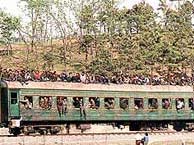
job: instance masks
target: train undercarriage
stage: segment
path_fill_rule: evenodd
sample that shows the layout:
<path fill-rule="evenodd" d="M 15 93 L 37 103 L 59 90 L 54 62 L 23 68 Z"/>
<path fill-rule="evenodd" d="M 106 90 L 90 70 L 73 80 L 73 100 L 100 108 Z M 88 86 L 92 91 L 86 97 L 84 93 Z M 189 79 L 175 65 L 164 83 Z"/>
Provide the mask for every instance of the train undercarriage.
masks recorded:
<path fill-rule="evenodd" d="M 194 122 L 177 121 L 155 121 L 149 122 L 141 121 L 139 122 L 131 122 L 129 127 L 130 131 L 160 131 L 164 130 L 163 131 L 167 130 L 182 131 L 184 130 L 189 131 L 193 131 L 194 129 Z"/>
<path fill-rule="evenodd" d="M 76 129 L 81 131 L 80 132 L 82 133 L 87 130 L 91 129 L 91 126 L 94 122 L 82 123 L 84 122 L 78 122 L 70 123 L 70 122 L 63 124 L 62 123 L 58 124 L 51 122 L 53 123 L 39 122 L 40 123 L 24 122 L 26 123 L 22 123 L 20 127 L 9 127 L 9 130 L 10 134 L 18 135 L 21 134 L 27 135 L 32 134 L 37 134 L 37 133 L 41 135 L 51 134 L 52 135 L 59 134 L 57 133 L 69 134 L 72 126 L 76 126 Z M 179 131 L 185 130 L 189 131 L 193 131 L 194 129 L 194 122 L 176 121 L 140 121 L 126 122 L 120 121 L 118 122 L 96 122 L 95 123 L 100 125 L 100 123 L 106 124 L 109 125 L 111 124 L 113 128 L 118 128 L 122 130 L 124 128 L 129 127 L 128 131 L 166 131 L 170 130 Z"/>

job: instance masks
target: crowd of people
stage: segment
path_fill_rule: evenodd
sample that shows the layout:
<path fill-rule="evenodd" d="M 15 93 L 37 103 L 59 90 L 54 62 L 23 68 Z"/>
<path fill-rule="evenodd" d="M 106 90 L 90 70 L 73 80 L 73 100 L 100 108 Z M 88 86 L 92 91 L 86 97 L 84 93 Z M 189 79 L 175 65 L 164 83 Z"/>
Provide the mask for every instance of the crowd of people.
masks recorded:
<path fill-rule="evenodd" d="M 113 75 L 109 76 L 103 74 L 99 75 L 92 74 L 87 72 L 76 73 L 68 72 L 64 71 L 60 73 L 58 73 L 55 71 L 46 71 L 32 70 L 28 70 L 6 69 L 0 68 L 0 78 L 7 81 L 18 81 L 22 83 L 23 84 L 28 84 L 28 81 L 50 81 L 75 82 L 79 82 L 88 84 L 89 83 L 96 83 L 107 84 L 111 83 L 118 84 L 126 84 L 147 85 L 181 85 L 179 86 L 188 85 L 192 85 L 192 83 L 194 79 L 194 77 L 185 73 L 186 72 L 181 72 L 172 74 L 164 75 L 157 74 L 151 75 L 133 74 L 133 75 L 121 73 L 121 72 L 117 73 L 113 73 Z"/>

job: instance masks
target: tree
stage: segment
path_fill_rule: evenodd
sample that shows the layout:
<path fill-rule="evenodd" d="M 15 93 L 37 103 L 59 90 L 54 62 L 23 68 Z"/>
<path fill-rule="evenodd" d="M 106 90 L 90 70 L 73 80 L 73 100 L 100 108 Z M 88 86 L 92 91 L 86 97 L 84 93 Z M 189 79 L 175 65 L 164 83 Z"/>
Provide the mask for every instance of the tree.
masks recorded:
<path fill-rule="evenodd" d="M 112 56 L 110 52 L 111 51 L 109 51 L 105 49 L 101 49 L 99 53 L 93 61 L 92 61 L 89 69 L 91 70 L 89 71 L 95 74 L 101 74 L 105 75 L 109 74 L 109 76 L 114 69 L 114 67 L 112 61 Z"/>
<path fill-rule="evenodd" d="M 41 34 L 43 30 L 42 29 L 44 24 L 42 18 L 46 11 L 45 6 L 47 2 L 47 0 L 21 0 L 21 3 L 24 3 L 24 10 L 26 13 L 26 17 L 27 15 L 30 20 L 30 22 L 29 22 L 27 27 L 28 29 L 28 33 L 27 35 L 29 36 L 31 43 L 30 41 L 31 48 L 32 53 L 34 50 L 34 46 L 35 48 L 37 44 L 41 38 Z"/>
<path fill-rule="evenodd" d="M 181 5 L 178 9 L 179 10 L 174 10 L 167 8 L 165 3 L 163 2 L 162 8 L 164 17 L 163 20 L 163 31 L 161 34 L 161 39 L 163 43 L 163 46 L 160 52 L 162 52 L 161 57 L 166 64 L 174 64 L 172 65 L 179 64 L 187 64 L 188 66 L 188 60 L 189 54 L 193 48 L 193 31 L 192 24 L 193 4 L 188 1 L 187 1 Z"/>
<path fill-rule="evenodd" d="M 9 55 L 9 52 L 12 52 L 12 46 L 11 44 L 13 40 L 13 36 L 16 32 L 17 29 L 20 24 L 20 22 L 19 18 L 15 17 L 12 16 L 6 13 L 1 10 L 0 11 L 0 38 L 1 36 L 0 43 L 1 43 L 5 45 L 6 45 L 8 53 Z"/>
<path fill-rule="evenodd" d="M 156 47 L 158 42 L 159 37 L 158 34 L 160 30 L 160 25 L 157 24 L 156 20 L 156 16 L 157 16 L 152 7 L 148 4 L 144 2 L 135 5 L 127 12 L 126 19 L 128 23 L 128 27 L 130 34 L 131 38 L 129 42 L 130 43 L 129 51 L 131 55 L 131 67 L 135 69 L 146 70 L 150 68 L 150 65 L 155 65 L 157 57 L 157 52 L 158 48 Z"/>

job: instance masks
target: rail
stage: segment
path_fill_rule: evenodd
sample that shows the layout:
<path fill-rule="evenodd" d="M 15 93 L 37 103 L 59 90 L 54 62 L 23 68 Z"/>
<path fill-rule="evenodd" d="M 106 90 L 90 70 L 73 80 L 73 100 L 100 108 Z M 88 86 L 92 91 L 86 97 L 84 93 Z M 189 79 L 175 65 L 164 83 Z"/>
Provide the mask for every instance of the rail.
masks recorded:
<path fill-rule="evenodd" d="M 137 134 L 144 135 L 146 133 L 150 134 L 148 135 L 153 135 L 168 134 L 181 134 L 194 133 L 194 131 L 183 131 L 179 132 L 175 131 L 131 131 L 127 132 L 109 132 L 97 133 L 91 132 L 93 133 L 68 133 L 70 134 L 64 133 L 59 133 L 55 135 L 48 134 L 44 135 L 41 135 L 37 133 L 32 134 L 28 135 L 21 134 L 17 136 L 34 136 L 32 137 L 39 136 L 91 136 L 91 135 L 95 136 L 106 135 L 104 136 L 109 135 L 133 135 Z M 7 134 L 0 134 L 0 137 L 12 137 L 15 135 Z"/>
<path fill-rule="evenodd" d="M 0 145 L 10 145 L 14 144 L 21 145 L 30 145 L 28 144 L 35 145 L 55 145 L 53 144 L 60 145 L 100 145 L 98 144 L 105 145 L 113 144 L 116 145 L 135 145 L 136 143 L 136 135 L 139 135 L 143 137 L 145 131 L 136 131 L 132 131 L 134 132 L 104 133 L 95 133 L 69 134 L 65 134 L 49 135 L 51 134 L 46 135 L 42 135 L 36 134 L 27 136 L 25 135 L 19 135 L 18 137 L 1 135 L 0 138 Z M 194 142 L 193 135 L 194 137 L 194 132 L 190 132 L 182 131 L 184 132 L 166 131 L 155 131 L 149 132 L 151 131 L 146 131 L 147 132 L 149 133 L 150 139 L 150 145 L 155 145 L 155 143 L 159 143 L 162 142 L 164 143 L 176 141 L 189 141 L 193 143 Z"/>

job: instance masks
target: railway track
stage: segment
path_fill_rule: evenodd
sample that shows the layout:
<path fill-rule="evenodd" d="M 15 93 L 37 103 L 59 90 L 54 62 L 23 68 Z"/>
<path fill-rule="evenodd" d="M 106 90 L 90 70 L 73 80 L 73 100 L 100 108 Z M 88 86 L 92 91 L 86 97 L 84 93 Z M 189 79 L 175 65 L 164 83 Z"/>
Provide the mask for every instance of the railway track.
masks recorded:
<path fill-rule="evenodd" d="M 183 134 L 194 133 L 194 131 L 191 132 L 187 131 L 175 132 L 177 131 L 130 131 L 128 132 L 111 132 L 95 133 L 72 133 L 68 134 L 64 133 L 61 133 L 54 135 L 49 134 L 41 135 L 37 133 L 27 135 L 21 134 L 17 136 L 19 137 L 30 136 L 34 137 L 39 136 L 98 136 L 102 135 L 106 136 L 111 135 L 134 135 L 138 134 L 143 135 L 146 133 L 148 133 L 150 135 L 161 135 L 176 134 Z M 14 137 L 14 135 L 6 134 L 0 134 L 0 137 Z"/>
<path fill-rule="evenodd" d="M 194 143 L 194 138 L 193 140 L 194 132 L 190 132 L 184 131 L 180 132 L 170 131 L 133 131 L 131 132 L 122 132 L 102 133 L 79 133 L 65 134 L 49 135 L 51 134 L 43 135 L 35 134 L 27 135 L 27 136 L 22 134 L 16 137 L 12 135 L 0 135 L 0 145 L 30 145 L 55 145 L 53 144 L 60 145 L 100 145 L 122 145 L 135 145 L 137 135 L 139 135 L 139 137 L 143 137 L 146 132 L 148 132 L 150 139 L 150 143 L 159 142 L 164 142 L 162 143 L 163 145 L 165 141 L 172 142 L 176 141 L 177 143 L 176 144 L 180 143 L 182 141 L 190 141 Z"/>

